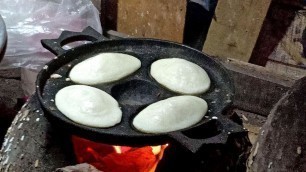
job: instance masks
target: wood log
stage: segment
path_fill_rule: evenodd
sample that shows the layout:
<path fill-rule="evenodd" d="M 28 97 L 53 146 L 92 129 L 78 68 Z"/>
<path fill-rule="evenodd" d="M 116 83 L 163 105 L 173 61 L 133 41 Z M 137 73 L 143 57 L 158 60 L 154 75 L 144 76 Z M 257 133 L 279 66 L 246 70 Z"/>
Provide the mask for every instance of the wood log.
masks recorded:
<path fill-rule="evenodd" d="M 306 77 L 304 77 L 296 82 L 296 83 L 282 98 L 275 106 L 272 110 L 266 122 L 262 128 L 259 138 L 253 149 L 248 161 L 248 172 L 265 172 L 269 171 L 282 172 L 301 172 L 306 170 L 306 88 Z"/>
<path fill-rule="evenodd" d="M 294 82 L 295 80 L 284 75 L 280 75 L 270 71 L 263 67 L 231 59 L 216 59 L 220 62 L 227 68 L 233 79 L 235 87 L 234 106 L 238 108 L 246 111 L 255 113 L 263 116 L 267 116 L 275 104 L 282 96 Z"/>
<path fill-rule="evenodd" d="M 85 163 L 81 164 L 78 164 L 74 166 L 69 166 L 57 169 L 56 172 L 100 172 L 102 171 L 98 170 L 93 166 L 89 164 Z"/>

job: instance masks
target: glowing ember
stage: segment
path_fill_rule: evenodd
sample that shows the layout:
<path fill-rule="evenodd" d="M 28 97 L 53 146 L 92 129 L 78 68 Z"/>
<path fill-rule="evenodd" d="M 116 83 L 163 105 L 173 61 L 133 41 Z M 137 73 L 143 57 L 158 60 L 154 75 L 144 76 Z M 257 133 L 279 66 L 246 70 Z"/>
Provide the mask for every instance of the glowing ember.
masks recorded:
<path fill-rule="evenodd" d="M 121 148 L 120 146 L 113 146 L 114 149 L 116 153 L 121 154 L 122 153 Z"/>
<path fill-rule="evenodd" d="M 121 146 L 114 146 L 106 144 L 98 143 L 74 136 L 73 135 L 72 140 L 76 157 L 78 163 L 88 163 L 94 166 L 98 169 L 104 172 L 154 172 L 157 166 L 158 162 L 162 159 L 164 151 L 167 145 L 157 146 L 133 147 Z"/>

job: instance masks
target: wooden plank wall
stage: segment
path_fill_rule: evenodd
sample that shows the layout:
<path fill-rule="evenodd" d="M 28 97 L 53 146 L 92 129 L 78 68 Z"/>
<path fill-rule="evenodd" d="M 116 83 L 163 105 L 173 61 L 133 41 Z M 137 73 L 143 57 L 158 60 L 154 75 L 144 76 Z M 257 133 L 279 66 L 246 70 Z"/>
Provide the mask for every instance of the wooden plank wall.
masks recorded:
<path fill-rule="evenodd" d="M 303 56 L 304 50 L 302 42 L 306 45 L 306 38 L 302 39 L 303 30 L 306 28 L 306 11 L 302 8 L 300 0 L 260 0 L 256 1 L 248 0 L 223 0 L 218 2 L 215 13 L 215 16 L 211 24 L 203 50 L 206 53 L 212 56 L 224 58 L 230 58 L 265 66 L 275 72 L 282 74 L 286 74 L 296 79 L 306 75 L 306 60 Z M 103 28 L 116 30 L 123 33 L 136 37 L 144 37 L 164 39 L 178 42 L 182 42 L 185 22 L 187 0 L 101 0 L 101 8 Z M 93 0 L 97 5 L 100 0 Z"/>
<path fill-rule="evenodd" d="M 271 0 L 259 0 L 255 1 L 251 0 L 223 0 L 218 2 L 215 12 L 215 17 L 211 24 L 203 50 L 207 54 L 220 57 L 237 59 L 248 62 L 250 58 L 258 36 L 263 22 L 269 7 Z"/>
<path fill-rule="evenodd" d="M 248 61 L 250 57 L 268 9 L 271 0 L 260 0 L 256 1 L 248 0 L 243 1 L 237 0 L 223 0 L 218 2 L 215 17 L 211 24 L 203 51 L 210 55 L 214 56 L 238 59 L 244 61 Z M 126 34 L 137 37 L 146 37 L 170 40 L 178 42 L 182 42 L 183 38 L 186 12 L 187 0 L 115 0 L 110 2 L 106 0 L 102 0 L 102 11 L 106 11 L 105 20 L 111 21 L 111 28 Z"/>
<path fill-rule="evenodd" d="M 186 8 L 187 0 L 118 0 L 117 27 L 117 31 L 133 36 L 138 37 L 143 37 L 156 38 L 170 40 L 178 42 L 182 42 L 183 38 L 184 26 L 185 22 Z"/>
<path fill-rule="evenodd" d="M 251 61 L 252 63 L 264 66 L 275 72 L 283 74 L 285 73 L 291 77 L 298 79 L 306 75 L 306 62 L 304 49 L 306 45 L 306 32 L 304 31 L 306 27 L 306 10 L 302 9 L 305 8 L 302 3 L 298 0 L 274 0 L 272 3 L 263 25 L 260 35 L 252 54 Z"/>

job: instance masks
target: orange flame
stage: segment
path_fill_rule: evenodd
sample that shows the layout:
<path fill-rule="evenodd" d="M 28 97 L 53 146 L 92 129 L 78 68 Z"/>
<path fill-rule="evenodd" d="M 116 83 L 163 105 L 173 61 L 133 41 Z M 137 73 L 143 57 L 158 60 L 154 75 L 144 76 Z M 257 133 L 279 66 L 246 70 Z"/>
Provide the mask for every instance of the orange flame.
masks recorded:
<path fill-rule="evenodd" d="M 158 146 L 132 147 L 122 146 L 115 146 L 99 143 L 93 142 L 73 135 L 72 139 L 74 150 L 78 163 L 88 163 L 94 166 L 98 169 L 104 172 L 154 172 L 157 166 L 159 161 L 162 159 L 164 151 L 169 144 Z"/>

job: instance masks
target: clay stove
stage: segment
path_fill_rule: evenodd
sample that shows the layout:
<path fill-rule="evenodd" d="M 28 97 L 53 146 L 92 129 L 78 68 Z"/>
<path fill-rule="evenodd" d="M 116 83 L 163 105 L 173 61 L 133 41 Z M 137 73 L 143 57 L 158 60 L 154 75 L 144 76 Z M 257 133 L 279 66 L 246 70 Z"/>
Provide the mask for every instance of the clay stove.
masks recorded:
<path fill-rule="evenodd" d="M 75 156 L 75 152 L 73 149 L 73 142 L 71 142 L 71 135 L 55 128 L 48 122 L 44 115 L 37 98 L 34 95 L 18 114 L 9 130 L 1 151 L 0 166 L 1 172 L 6 170 L 11 171 L 53 171 L 58 168 L 77 164 L 80 160 L 80 156 Z M 244 171 L 247 154 L 250 144 L 245 132 L 237 134 L 231 134 L 226 144 L 209 144 L 205 146 L 198 152 L 194 154 L 179 144 L 170 144 L 166 147 L 162 156 L 152 152 L 152 155 L 156 155 L 161 158 L 156 167 L 156 171 L 234 171 Z M 129 147 L 122 147 L 119 149 L 111 145 L 107 145 L 107 149 L 114 153 L 123 152 L 133 149 Z M 151 147 L 149 152 L 153 150 Z"/>

